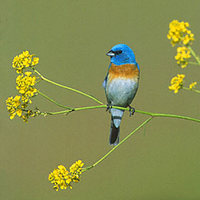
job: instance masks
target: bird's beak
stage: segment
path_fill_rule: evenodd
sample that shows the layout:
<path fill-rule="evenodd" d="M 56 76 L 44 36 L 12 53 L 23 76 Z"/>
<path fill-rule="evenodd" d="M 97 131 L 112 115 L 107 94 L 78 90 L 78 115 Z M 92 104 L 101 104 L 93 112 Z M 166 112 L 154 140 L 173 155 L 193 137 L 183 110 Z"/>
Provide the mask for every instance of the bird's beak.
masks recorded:
<path fill-rule="evenodd" d="M 115 54 L 111 49 L 106 55 L 111 57 L 115 56 Z"/>

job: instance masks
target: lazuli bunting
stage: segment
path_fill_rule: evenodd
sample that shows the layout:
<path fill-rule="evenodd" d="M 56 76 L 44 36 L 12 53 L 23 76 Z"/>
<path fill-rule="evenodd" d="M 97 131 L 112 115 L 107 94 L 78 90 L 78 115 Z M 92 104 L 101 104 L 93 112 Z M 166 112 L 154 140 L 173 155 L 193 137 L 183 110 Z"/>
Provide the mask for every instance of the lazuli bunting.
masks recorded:
<path fill-rule="evenodd" d="M 111 48 L 111 49 L 106 55 L 110 56 L 110 63 L 107 74 L 104 80 L 103 85 L 105 92 L 108 104 L 110 108 L 111 116 L 111 124 L 110 137 L 109 141 L 111 145 L 116 145 L 119 143 L 119 139 L 120 125 L 124 110 L 112 108 L 112 106 L 130 107 L 130 105 L 135 96 L 138 89 L 139 77 L 140 70 L 135 58 L 135 56 L 131 48 L 124 44 L 118 44 Z"/>

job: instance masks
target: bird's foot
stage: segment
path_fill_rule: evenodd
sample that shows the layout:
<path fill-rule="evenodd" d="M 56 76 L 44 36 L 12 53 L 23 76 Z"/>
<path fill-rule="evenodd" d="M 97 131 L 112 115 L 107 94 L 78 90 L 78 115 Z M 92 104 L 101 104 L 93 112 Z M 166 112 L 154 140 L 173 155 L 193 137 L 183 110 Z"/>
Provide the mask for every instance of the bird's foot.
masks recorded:
<path fill-rule="evenodd" d="M 129 108 L 130 118 L 132 114 L 133 116 L 135 112 L 135 108 L 134 108 L 129 105 L 130 106 L 128 106 Z"/>
<path fill-rule="evenodd" d="M 107 104 L 106 112 L 107 111 L 111 112 L 110 111 L 110 109 L 113 107 L 111 105 Z"/>

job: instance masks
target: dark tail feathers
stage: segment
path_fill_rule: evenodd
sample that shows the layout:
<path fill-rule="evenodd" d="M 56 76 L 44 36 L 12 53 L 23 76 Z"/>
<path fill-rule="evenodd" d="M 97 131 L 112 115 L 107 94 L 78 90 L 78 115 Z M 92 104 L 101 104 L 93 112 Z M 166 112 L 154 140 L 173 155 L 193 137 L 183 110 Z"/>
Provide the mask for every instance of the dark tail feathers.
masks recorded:
<path fill-rule="evenodd" d="M 109 141 L 110 145 L 117 145 L 119 142 L 119 137 L 120 127 L 116 128 L 114 124 L 113 120 L 111 120 L 111 125 L 110 136 Z"/>

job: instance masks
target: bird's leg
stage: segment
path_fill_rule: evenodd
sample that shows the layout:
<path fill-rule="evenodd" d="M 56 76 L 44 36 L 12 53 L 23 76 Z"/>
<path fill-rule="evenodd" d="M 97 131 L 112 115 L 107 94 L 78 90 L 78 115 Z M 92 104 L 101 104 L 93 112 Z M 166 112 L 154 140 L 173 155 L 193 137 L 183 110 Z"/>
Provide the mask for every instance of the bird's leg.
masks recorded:
<path fill-rule="evenodd" d="M 110 109 L 113 107 L 111 105 L 107 104 L 106 112 L 107 111 L 111 112 L 110 111 Z"/>
<path fill-rule="evenodd" d="M 129 108 L 130 118 L 132 114 L 133 116 L 135 112 L 135 108 L 134 108 L 129 105 L 130 106 L 128 106 Z"/>

